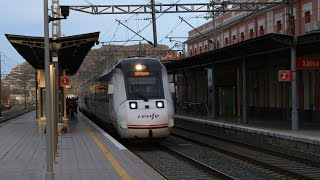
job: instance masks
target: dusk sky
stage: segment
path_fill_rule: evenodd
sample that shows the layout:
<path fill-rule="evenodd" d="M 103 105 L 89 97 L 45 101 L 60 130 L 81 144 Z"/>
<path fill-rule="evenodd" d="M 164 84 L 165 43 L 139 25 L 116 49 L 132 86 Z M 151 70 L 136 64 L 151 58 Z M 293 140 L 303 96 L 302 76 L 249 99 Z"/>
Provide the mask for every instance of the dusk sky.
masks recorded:
<path fill-rule="evenodd" d="M 0 4 L 0 11 L 1 15 L 0 22 L 0 50 L 2 66 L 2 74 L 8 74 L 13 67 L 25 61 L 10 44 L 4 34 L 11 34 L 43 37 L 44 33 L 43 18 L 44 13 L 42 0 L 32 0 L 28 1 L 14 0 L 2 1 Z M 141 15 L 93 15 L 74 11 L 70 11 L 70 15 L 67 20 L 62 20 L 62 36 L 69 36 L 100 31 L 99 42 L 127 40 L 130 39 L 135 35 L 129 30 L 115 21 L 115 19 L 120 20 L 135 31 L 141 31 L 144 27 L 150 23 L 149 19 L 145 20 L 145 18 L 151 18 L 151 14 Z M 170 41 L 166 36 L 173 37 L 187 37 L 188 32 L 193 28 L 181 21 L 178 16 L 182 16 L 186 20 L 195 27 L 196 27 L 209 21 L 203 18 L 194 18 L 198 16 L 202 17 L 206 15 L 205 13 L 177 13 L 173 14 L 156 14 L 157 17 L 161 15 L 157 20 L 157 33 L 158 43 L 167 45 L 171 48 L 175 43 Z M 60 0 L 60 5 L 110 5 L 115 4 L 120 5 L 139 4 L 148 4 L 150 0 L 125 0 L 121 1 L 111 0 Z M 165 0 L 161 1 L 156 1 L 156 3 L 170 4 L 173 3 L 207 3 L 211 1 L 197 0 Z M 149 41 L 153 42 L 153 36 L 152 25 L 150 25 L 139 34 Z M 175 38 L 178 41 L 185 41 L 186 39 Z M 128 42 L 127 45 L 132 44 L 136 44 L 139 42 Z M 141 38 L 135 36 L 134 40 L 140 40 Z M 51 0 L 49 0 L 49 10 L 51 7 Z M 123 46 L 124 42 L 116 44 Z M 99 48 L 98 45 L 92 48 Z M 51 32 L 51 23 L 50 30 Z"/>

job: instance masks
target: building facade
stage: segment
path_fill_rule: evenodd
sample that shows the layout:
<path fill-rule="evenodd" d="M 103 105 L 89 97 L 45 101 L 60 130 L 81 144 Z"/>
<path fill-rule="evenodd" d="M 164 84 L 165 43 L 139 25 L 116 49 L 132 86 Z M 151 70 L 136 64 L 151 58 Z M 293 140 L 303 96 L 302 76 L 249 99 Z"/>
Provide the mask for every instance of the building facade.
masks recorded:
<path fill-rule="evenodd" d="M 207 23 L 197 28 L 197 30 L 188 31 L 188 39 L 187 44 L 188 52 L 188 56 L 192 56 L 212 50 L 224 47 L 270 33 L 274 33 L 287 34 L 290 27 L 291 26 L 288 19 L 289 9 L 288 4 L 283 4 L 261 12 L 247 12 L 235 11 L 224 14 L 214 18 L 215 20 Z M 292 6 L 293 12 L 293 17 L 294 21 L 292 25 L 293 27 L 293 34 L 297 36 L 316 31 L 320 31 L 320 0 L 302 0 L 300 1 L 294 1 Z M 199 30 L 205 37 L 198 33 Z M 263 0 L 258 2 L 264 2 Z"/>
<path fill-rule="evenodd" d="M 302 0 L 300 1 L 294 1 L 292 5 L 292 16 L 293 21 L 289 21 L 289 12 L 290 7 L 286 4 L 281 4 L 263 11 L 255 12 L 228 12 L 201 26 L 195 30 L 189 31 L 187 45 L 189 58 L 196 57 L 204 53 L 226 48 L 233 45 L 274 33 L 281 34 L 291 34 L 295 36 L 299 36 L 320 31 L 320 0 Z M 178 93 L 177 91 L 178 102 L 192 102 L 204 104 L 208 105 L 209 113 L 213 106 L 216 109 L 212 112 L 221 117 L 236 117 L 241 118 L 242 105 L 241 104 L 243 96 L 241 92 L 241 73 L 242 60 L 225 63 L 216 64 L 214 69 L 201 68 L 185 70 L 177 74 Z M 246 97 L 249 117 L 287 120 L 291 119 L 291 82 L 280 82 L 278 76 L 278 71 L 291 69 L 290 52 L 287 57 L 282 55 L 278 59 L 276 54 L 268 54 L 257 56 L 255 61 L 247 61 L 247 65 L 245 70 L 246 78 Z M 298 105 L 299 117 L 304 121 L 320 121 L 320 70 L 315 65 L 310 68 L 303 68 L 297 69 L 298 101 Z M 312 59 L 311 63 L 320 63 L 320 52 L 307 52 L 299 53 L 299 49 L 297 49 L 297 59 Z M 210 90 L 211 81 L 214 77 L 214 91 Z M 215 97 L 215 104 L 212 104 L 211 96 Z"/>

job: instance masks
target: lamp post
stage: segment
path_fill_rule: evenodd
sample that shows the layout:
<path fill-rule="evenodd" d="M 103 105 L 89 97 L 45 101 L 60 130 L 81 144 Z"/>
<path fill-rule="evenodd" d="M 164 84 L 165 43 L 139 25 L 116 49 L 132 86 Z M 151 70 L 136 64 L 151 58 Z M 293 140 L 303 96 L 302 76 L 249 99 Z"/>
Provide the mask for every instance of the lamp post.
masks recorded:
<path fill-rule="evenodd" d="M 26 112 L 26 76 L 24 76 L 23 86 L 23 90 L 24 102 L 24 109 Z"/>
<path fill-rule="evenodd" d="M 1 54 L 0 56 L 0 120 L 2 117 L 2 91 L 1 86 L 2 86 L 1 82 L 2 80 L 1 65 Z"/>
<path fill-rule="evenodd" d="M 37 119 L 38 117 L 38 96 L 37 98 L 38 92 L 38 80 L 37 82 L 38 78 L 37 79 L 38 75 L 37 70 L 35 70 L 35 100 L 36 114 Z"/>
<path fill-rule="evenodd" d="M 51 95 L 50 72 L 50 62 L 49 35 L 49 28 L 48 7 L 48 0 L 44 0 L 44 50 L 45 72 L 45 101 L 46 113 L 46 166 L 45 179 L 48 180 L 54 180 L 53 163 L 53 146 L 52 129 L 51 104 L 52 100 Z"/>

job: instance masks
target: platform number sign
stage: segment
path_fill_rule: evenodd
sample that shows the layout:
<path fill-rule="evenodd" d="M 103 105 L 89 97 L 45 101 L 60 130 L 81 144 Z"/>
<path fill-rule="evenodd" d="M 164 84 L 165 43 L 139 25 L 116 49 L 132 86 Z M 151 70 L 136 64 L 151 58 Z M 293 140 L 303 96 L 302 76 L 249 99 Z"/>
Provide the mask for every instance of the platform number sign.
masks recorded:
<path fill-rule="evenodd" d="M 278 73 L 278 78 L 279 82 L 288 82 L 292 80 L 291 70 L 279 70 Z"/>
<path fill-rule="evenodd" d="M 60 81 L 62 85 L 67 85 L 69 83 L 69 79 L 65 76 L 63 77 L 62 77 Z"/>

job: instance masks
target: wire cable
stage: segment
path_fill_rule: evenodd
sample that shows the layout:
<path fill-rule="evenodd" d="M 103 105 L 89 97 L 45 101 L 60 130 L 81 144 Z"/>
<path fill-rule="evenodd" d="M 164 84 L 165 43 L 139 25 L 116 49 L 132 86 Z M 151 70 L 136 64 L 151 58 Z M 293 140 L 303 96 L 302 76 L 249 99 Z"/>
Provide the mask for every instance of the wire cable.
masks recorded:
<path fill-rule="evenodd" d="M 131 37 L 128 41 L 123 44 L 117 49 L 116 50 L 115 52 L 119 51 L 119 50 L 125 46 L 128 42 L 137 36 L 138 35 L 133 35 L 133 37 Z M 152 24 L 152 22 L 150 22 L 150 23 L 146 25 L 143 29 L 141 29 L 138 33 L 142 32 L 144 30 Z M 160 18 L 163 14 L 164 16 L 164 13 L 162 13 L 157 17 L 156 18 L 156 19 Z M 176 4 L 178 3 L 182 0 L 178 0 L 178 1 L 173 4 Z M 168 7 L 167 11 L 171 9 L 173 7 L 169 8 Z"/>

